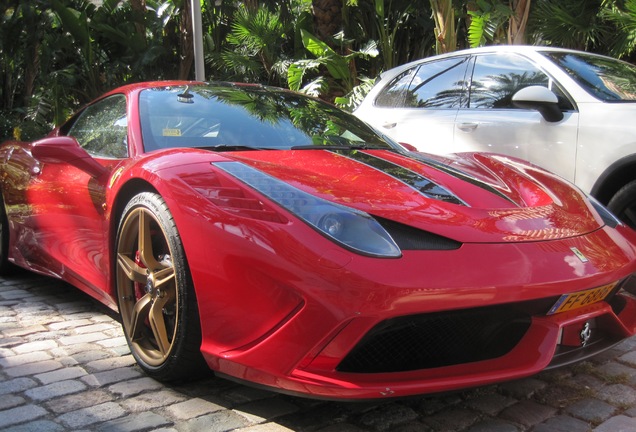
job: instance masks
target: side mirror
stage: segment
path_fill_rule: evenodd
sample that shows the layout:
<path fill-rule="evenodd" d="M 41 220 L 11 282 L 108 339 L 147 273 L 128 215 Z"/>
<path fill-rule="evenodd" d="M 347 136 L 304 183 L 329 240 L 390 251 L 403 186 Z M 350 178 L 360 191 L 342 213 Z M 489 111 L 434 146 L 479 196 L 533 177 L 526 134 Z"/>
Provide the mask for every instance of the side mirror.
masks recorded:
<path fill-rule="evenodd" d="M 399 144 L 404 147 L 404 148 L 410 152 L 418 152 L 419 150 L 413 145 L 408 143 L 400 142 Z"/>
<path fill-rule="evenodd" d="M 31 153 L 33 157 L 44 163 L 67 163 L 87 173 L 93 177 L 99 177 L 108 171 L 88 154 L 79 144 L 75 138 L 67 136 L 58 136 L 45 138 L 37 141 L 32 144 Z"/>
<path fill-rule="evenodd" d="M 564 116 L 558 106 L 558 98 L 554 93 L 545 87 L 541 86 L 529 86 L 517 91 L 512 97 L 512 102 L 514 106 L 524 109 L 533 109 L 538 111 L 544 118 L 547 122 L 557 122 L 562 120 Z"/>

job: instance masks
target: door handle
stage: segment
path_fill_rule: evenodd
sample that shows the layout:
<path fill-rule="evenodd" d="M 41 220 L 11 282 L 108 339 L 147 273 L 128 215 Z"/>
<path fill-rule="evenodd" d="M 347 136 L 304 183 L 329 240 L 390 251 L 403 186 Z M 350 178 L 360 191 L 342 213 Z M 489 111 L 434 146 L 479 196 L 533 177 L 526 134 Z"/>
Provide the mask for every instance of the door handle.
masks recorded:
<path fill-rule="evenodd" d="M 457 128 L 465 132 L 471 132 L 475 130 L 478 126 L 478 123 L 470 122 L 466 122 L 468 123 L 461 123 L 457 124 Z"/>
<path fill-rule="evenodd" d="M 382 127 L 386 129 L 390 129 L 394 128 L 397 124 L 397 122 L 392 122 L 394 123 L 389 122 L 382 124 Z"/>

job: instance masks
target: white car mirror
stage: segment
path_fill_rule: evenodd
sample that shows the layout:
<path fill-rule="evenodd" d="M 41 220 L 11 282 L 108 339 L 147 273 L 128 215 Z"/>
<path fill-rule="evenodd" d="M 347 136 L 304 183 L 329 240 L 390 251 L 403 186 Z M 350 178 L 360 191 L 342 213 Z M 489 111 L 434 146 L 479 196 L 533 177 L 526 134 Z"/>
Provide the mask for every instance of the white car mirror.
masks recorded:
<path fill-rule="evenodd" d="M 512 98 L 513 105 L 522 109 L 533 109 L 539 111 L 546 121 L 551 122 L 557 122 L 563 119 L 563 114 L 558 106 L 558 98 L 554 93 L 545 87 L 536 85 L 523 88 L 514 94 Z"/>

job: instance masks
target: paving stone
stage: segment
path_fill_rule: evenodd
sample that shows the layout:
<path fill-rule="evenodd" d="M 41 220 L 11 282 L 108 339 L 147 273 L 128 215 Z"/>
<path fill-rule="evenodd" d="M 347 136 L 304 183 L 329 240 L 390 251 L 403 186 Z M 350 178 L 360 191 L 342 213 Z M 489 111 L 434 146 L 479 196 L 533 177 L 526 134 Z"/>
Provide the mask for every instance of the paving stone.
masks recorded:
<path fill-rule="evenodd" d="M 6 410 L 0 411 L 0 430 L 15 425 L 31 420 L 34 420 L 47 414 L 47 411 L 43 408 L 36 405 L 24 405 Z"/>
<path fill-rule="evenodd" d="M 8 395 L 3 395 L 0 399 L 0 411 L 15 407 L 21 405 L 25 404 L 26 401 L 22 396 L 12 395 Z"/>
<path fill-rule="evenodd" d="M 17 354 L 23 354 L 32 352 L 37 351 L 44 351 L 52 349 L 57 347 L 57 343 L 53 340 L 43 340 L 45 341 L 32 342 L 23 344 L 13 349 Z"/>
<path fill-rule="evenodd" d="M 376 430 L 383 431 L 388 430 L 408 421 L 414 420 L 418 418 L 418 414 L 410 408 L 402 405 L 390 403 L 392 404 L 387 404 L 367 413 L 360 418 L 360 422 L 363 426 L 370 427 Z"/>
<path fill-rule="evenodd" d="M 533 378 L 528 378 L 521 380 L 513 381 L 501 384 L 500 387 L 504 394 L 505 394 L 518 399 L 526 399 L 530 398 L 538 391 L 546 387 L 547 384 L 543 381 Z"/>
<path fill-rule="evenodd" d="M 157 414 L 149 412 L 127 416 L 106 422 L 98 426 L 98 430 L 102 432 L 132 432 L 146 430 L 153 430 L 159 427 L 170 425 L 173 423 L 172 422 Z"/>
<path fill-rule="evenodd" d="M 24 336 L 35 333 L 47 331 L 47 328 L 41 325 L 36 325 L 34 326 L 29 326 L 27 327 L 23 326 L 17 327 L 13 329 L 3 331 L 3 336 L 8 337 L 19 337 Z M 19 349 L 23 352 L 30 352 L 25 348 L 28 348 L 28 344 L 22 344 Z"/>
<path fill-rule="evenodd" d="M 87 370 L 102 371 L 114 370 L 114 369 L 131 366 L 137 364 L 134 358 L 131 354 L 126 356 L 116 357 L 111 357 L 93 361 L 85 365 Z"/>
<path fill-rule="evenodd" d="M 489 419 L 480 422 L 469 428 L 466 432 L 518 432 L 521 430 L 516 426 L 503 420 L 493 419 Z"/>
<path fill-rule="evenodd" d="M 32 421 L 20 425 L 12 426 L 10 430 L 12 432 L 64 432 L 65 428 L 61 425 L 49 420 L 38 420 Z"/>
<path fill-rule="evenodd" d="M 540 423 L 552 416 L 558 411 L 555 408 L 547 406 L 541 405 L 533 401 L 525 400 L 507 408 L 501 413 L 500 418 L 529 427 Z"/>
<path fill-rule="evenodd" d="M 91 349 L 83 350 L 79 351 L 72 349 L 69 354 L 72 358 L 76 360 L 78 364 L 86 365 L 87 364 L 94 361 L 103 359 L 108 358 L 113 355 L 109 351 L 101 349 L 101 347 L 96 345 L 90 344 Z"/>
<path fill-rule="evenodd" d="M 91 325 L 88 325 L 74 328 L 74 332 L 77 334 L 83 334 L 90 333 L 103 332 L 117 328 L 117 327 L 113 322 L 108 323 L 106 322 L 95 324 L 91 322 Z"/>
<path fill-rule="evenodd" d="M 478 397 L 466 401 L 466 406 L 477 411 L 493 416 L 499 414 L 504 409 L 516 403 L 518 400 L 496 393 L 490 393 L 492 394 L 481 395 Z"/>
<path fill-rule="evenodd" d="M 595 427 L 594 432 L 632 432 L 636 431 L 636 418 L 620 415 L 611 418 L 604 422 L 596 428 Z"/>
<path fill-rule="evenodd" d="M 631 366 L 636 367 L 636 350 L 629 352 L 619 357 L 618 360 L 619 360 L 626 363 Z"/>
<path fill-rule="evenodd" d="M 225 409 L 225 407 L 207 401 L 199 398 L 195 398 L 176 403 L 166 408 L 166 412 L 173 418 L 180 420 L 186 420 L 201 416 L 201 415 L 213 413 Z"/>
<path fill-rule="evenodd" d="M 566 412 L 573 416 L 588 422 L 590 422 L 598 424 L 607 419 L 616 412 L 617 408 L 607 403 L 597 399 L 588 398 L 574 403 L 566 408 Z"/>
<path fill-rule="evenodd" d="M 281 398 L 273 398 L 271 399 L 261 400 L 248 403 L 240 406 L 234 409 L 236 413 L 245 417 L 252 423 L 260 423 L 274 419 L 279 417 L 297 412 L 299 407 L 285 399 Z"/>
<path fill-rule="evenodd" d="M 0 339 L 0 348 L 12 348 L 12 347 L 20 345 L 23 341 L 23 339 L 19 337 L 3 337 L 1 338 Z"/>
<path fill-rule="evenodd" d="M 34 378 L 38 380 L 44 384 L 49 384 L 54 382 L 77 378 L 88 374 L 82 367 L 64 367 L 64 368 L 57 370 L 45 373 L 35 375 Z"/>
<path fill-rule="evenodd" d="M 38 385 L 35 381 L 30 378 L 23 377 L 5 381 L 0 382 L 0 395 L 15 394 L 29 389 L 37 386 Z"/>
<path fill-rule="evenodd" d="M 28 397 L 36 401 L 42 401 L 82 391 L 86 388 L 85 384 L 76 380 L 67 380 L 56 382 L 43 386 L 30 389 L 25 392 Z"/>
<path fill-rule="evenodd" d="M 95 343 L 103 347 L 108 348 L 120 347 L 124 347 L 128 348 L 127 342 L 125 338 L 125 336 L 116 336 L 118 337 L 113 337 L 105 340 L 97 341 Z"/>
<path fill-rule="evenodd" d="M 143 373 L 136 369 L 130 367 L 126 367 L 87 375 L 80 379 L 90 386 L 99 387 L 131 379 L 137 378 Z"/>
<path fill-rule="evenodd" d="M 127 414 L 125 410 L 115 402 L 107 402 L 102 404 L 80 409 L 60 415 L 57 420 L 67 427 L 75 429 L 83 428 L 95 424 L 119 418 Z"/>
<path fill-rule="evenodd" d="M 40 373 L 55 370 L 64 367 L 63 364 L 58 361 L 54 360 L 46 360 L 42 361 L 20 365 L 15 366 L 4 369 L 4 373 L 12 377 L 18 377 Z"/>
<path fill-rule="evenodd" d="M 65 337 L 59 339 L 60 344 L 65 345 L 71 345 L 89 343 L 109 338 L 104 333 L 100 332 L 95 332 L 93 333 L 88 333 L 84 334 Z"/>
<path fill-rule="evenodd" d="M 101 390 L 90 390 L 83 392 L 56 398 L 45 402 L 44 405 L 47 409 L 56 414 L 61 414 L 66 413 L 80 409 L 98 405 L 108 402 L 114 401 L 115 397 L 108 392 Z"/>
<path fill-rule="evenodd" d="M 591 429 L 588 423 L 571 417 L 560 415 L 551 418 L 533 428 L 533 432 L 587 432 Z"/>
<path fill-rule="evenodd" d="M 481 416 L 478 412 L 461 408 L 451 407 L 450 409 L 444 410 L 433 415 L 421 419 L 420 421 L 434 430 L 439 431 L 448 431 L 461 430 L 467 428 L 476 423 L 480 420 Z"/>
<path fill-rule="evenodd" d="M 200 431 L 215 432 L 229 431 L 247 426 L 249 426 L 248 421 L 243 417 L 231 411 L 226 410 L 219 412 L 206 415 L 190 420 L 179 425 L 179 430 L 185 432 L 196 432 Z"/>
<path fill-rule="evenodd" d="M 267 423 L 265 424 L 260 424 L 243 428 L 240 429 L 240 432 L 293 432 L 293 430 L 278 424 L 272 423 Z M 317 432 L 364 432 L 363 430 L 354 426 L 350 425 L 342 425 L 335 429 L 328 429 L 330 428 L 321 429 Z"/>
<path fill-rule="evenodd" d="M 7 368 L 18 366 L 41 361 L 48 360 L 52 359 L 51 355 L 47 353 L 43 352 L 30 352 L 30 353 L 11 356 L 12 357 L 0 358 L 0 367 Z"/>
<path fill-rule="evenodd" d="M 614 361 L 613 361 L 606 364 L 600 365 L 597 370 L 600 374 L 604 376 L 606 381 L 620 383 L 635 385 L 636 383 L 636 369 Z"/>
<path fill-rule="evenodd" d="M 88 319 L 83 319 L 79 320 L 67 320 L 51 324 L 48 327 L 53 330 L 58 330 L 71 328 L 72 329 L 82 326 L 88 326 L 93 322 Z"/>
<path fill-rule="evenodd" d="M 185 400 L 185 396 L 177 392 L 170 390 L 163 390 L 155 392 L 142 394 L 122 401 L 122 406 L 132 412 L 140 412 L 159 407 L 176 404 Z"/>
<path fill-rule="evenodd" d="M 630 406 L 636 403 L 636 392 L 631 387 L 621 384 L 617 384 L 604 387 L 598 391 L 598 397 L 603 400 L 616 406 Z"/>
<path fill-rule="evenodd" d="M 112 385 L 107 389 L 114 394 L 126 398 L 137 395 L 143 392 L 153 390 L 157 390 L 163 387 L 163 384 L 149 377 L 143 377 L 143 378 L 128 380 Z"/>

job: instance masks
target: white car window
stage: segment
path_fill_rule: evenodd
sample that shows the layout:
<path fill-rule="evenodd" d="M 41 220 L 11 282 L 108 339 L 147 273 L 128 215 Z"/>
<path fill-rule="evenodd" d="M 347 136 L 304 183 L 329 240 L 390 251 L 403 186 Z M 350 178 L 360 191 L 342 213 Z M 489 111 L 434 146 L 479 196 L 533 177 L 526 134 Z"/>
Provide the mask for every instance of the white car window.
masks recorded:
<path fill-rule="evenodd" d="M 560 88 L 552 81 L 548 75 L 527 59 L 519 55 L 511 53 L 504 54 L 492 54 L 476 56 L 470 89 L 469 107 L 476 109 L 491 109 L 496 108 L 511 109 L 515 108 L 512 103 L 512 96 L 518 91 L 526 87 L 536 85 L 543 86 L 553 91 L 558 96 L 560 108 L 564 110 L 572 110 L 573 106 Z"/>
<path fill-rule="evenodd" d="M 458 57 L 425 63 L 410 69 L 397 76 L 378 96 L 376 100 L 376 106 L 399 108 L 457 108 L 461 103 L 464 85 L 465 67 L 467 57 Z"/>

